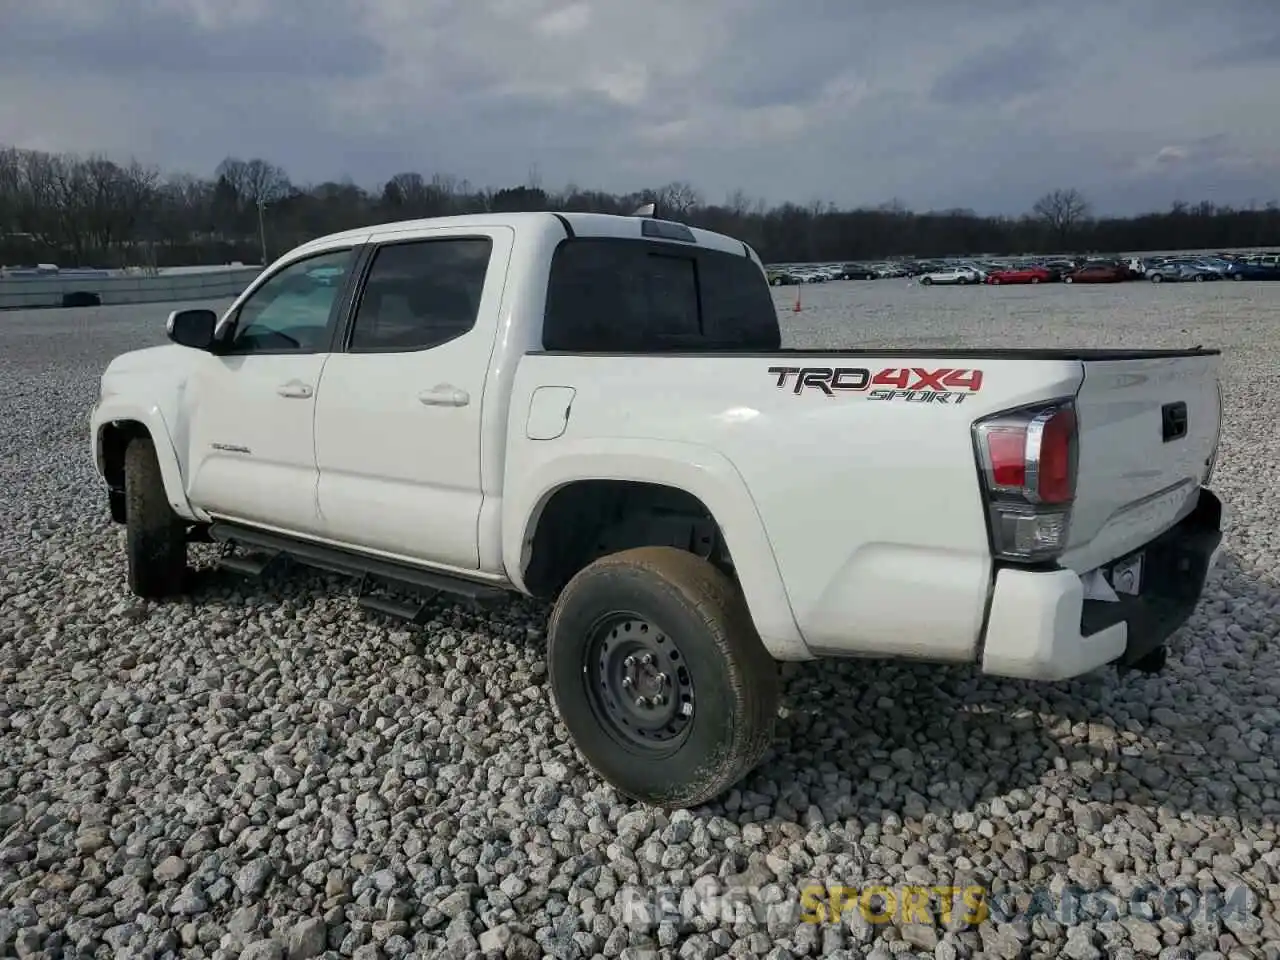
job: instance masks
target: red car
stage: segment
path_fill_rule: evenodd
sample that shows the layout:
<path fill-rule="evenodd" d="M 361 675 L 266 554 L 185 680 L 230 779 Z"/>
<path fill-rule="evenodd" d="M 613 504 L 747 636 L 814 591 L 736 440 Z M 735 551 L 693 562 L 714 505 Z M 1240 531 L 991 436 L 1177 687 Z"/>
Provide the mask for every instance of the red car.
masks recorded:
<path fill-rule="evenodd" d="M 1130 279 L 1131 274 L 1126 266 L 1117 264 L 1088 264 L 1066 275 L 1063 279 L 1065 283 L 1102 283 L 1121 282 Z"/>
<path fill-rule="evenodd" d="M 1023 268 L 1013 268 L 995 271 L 988 274 L 987 283 L 995 285 L 1006 284 L 1036 284 L 1052 281 L 1054 274 L 1049 269 L 1042 267 L 1027 267 Z"/>

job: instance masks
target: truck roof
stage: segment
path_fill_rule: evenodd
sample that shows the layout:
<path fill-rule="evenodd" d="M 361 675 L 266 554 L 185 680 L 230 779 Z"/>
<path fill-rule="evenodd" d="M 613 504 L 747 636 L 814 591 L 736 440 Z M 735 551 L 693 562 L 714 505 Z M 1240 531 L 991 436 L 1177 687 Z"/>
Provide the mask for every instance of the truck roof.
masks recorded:
<path fill-rule="evenodd" d="M 547 211 L 541 212 L 485 213 L 384 222 L 338 232 L 313 239 L 297 249 L 327 246 L 335 242 L 359 240 L 371 236 L 375 239 L 407 231 L 432 228 L 509 226 L 517 229 L 551 231 L 562 237 L 566 235 L 642 239 L 664 239 L 660 237 L 649 237 L 642 233 L 642 223 L 653 218 L 596 213 Z M 754 252 L 742 241 L 721 234 L 695 227 L 687 227 L 694 237 L 698 246 L 751 257 L 759 262 Z M 658 223 L 672 223 L 658 219 Z"/>

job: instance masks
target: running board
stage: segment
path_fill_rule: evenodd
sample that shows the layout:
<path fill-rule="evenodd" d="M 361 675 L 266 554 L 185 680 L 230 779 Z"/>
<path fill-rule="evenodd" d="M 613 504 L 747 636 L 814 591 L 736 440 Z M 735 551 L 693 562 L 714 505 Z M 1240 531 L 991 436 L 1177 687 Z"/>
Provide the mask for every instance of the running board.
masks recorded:
<path fill-rule="evenodd" d="M 422 602 L 403 601 L 390 598 L 364 594 L 357 598 L 357 604 L 364 609 L 387 617 L 404 620 L 414 623 L 422 624 L 428 604 Z"/>
<path fill-rule="evenodd" d="M 278 556 L 278 554 L 271 554 L 264 556 L 260 555 L 237 556 L 229 555 L 218 558 L 217 567 L 248 578 L 258 578 L 265 571 Z"/>
<path fill-rule="evenodd" d="M 302 565 L 338 574 L 364 578 L 373 578 L 412 590 L 448 593 L 479 601 L 502 599 L 508 596 L 508 591 L 502 587 L 440 572 L 427 570 L 401 563 L 226 522 L 214 522 L 208 531 L 214 540 L 282 556 Z"/>

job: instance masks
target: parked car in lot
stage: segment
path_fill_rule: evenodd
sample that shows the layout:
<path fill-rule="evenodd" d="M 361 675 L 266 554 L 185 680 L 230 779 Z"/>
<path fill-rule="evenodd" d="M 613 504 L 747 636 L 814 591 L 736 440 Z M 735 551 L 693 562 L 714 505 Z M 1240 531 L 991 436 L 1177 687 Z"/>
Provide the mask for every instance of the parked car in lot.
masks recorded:
<path fill-rule="evenodd" d="M 1273 262 L 1246 260 L 1233 262 L 1224 275 L 1224 279 L 1236 281 L 1253 280 L 1265 281 L 1274 280 L 1280 280 L 1280 262 Z"/>
<path fill-rule="evenodd" d="M 769 284 L 773 286 L 792 285 L 798 284 L 804 282 L 796 272 L 787 268 L 769 268 L 766 274 Z"/>
<path fill-rule="evenodd" d="M 872 280 L 877 279 L 880 275 L 877 270 L 868 265 L 855 263 L 847 263 L 840 268 L 839 275 L 839 279 L 850 280 Z"/>
<path fill-rule="evenodd" d="M 823 283 L 832 278 L 824 271 L 810 267 L 792 268 L 793 275 L 797 277 L 799 282 L 804 284 L 815 283 Z"/>
<path fill-rule="evenodd" d="M 1232 261 L 1226 258 L 1218 256 L 1205 256 L 1203 257 L 1193 258 L 1191 262 L 1193 266 L 1201 267 L 1212 271 L 1216 273 L 1220 276 L 1224 276 L 1232 265 Z"/>
<path fill-rule="evenodd" d="M 1111 263 L 1091 263 L 1083 266 L 1063 276 L 1063 282 L 1068 284 L 1079 283 L 1101 283 L 1124 282 L 1130 278 L 1128 269 L 1123 265 Z"/>
<path fill-rule="evenodd" d="M 1067 260 L 1056 259 L 1043 262 L 1041 265 L 1053 272 L 1055 277 L 1055 281 L 1060 280 L 1068 274 L 1077 269 L 1079 265 L 1073 261 Z"/>
<path fill-rule="evenodd" d="M 1035 284 L 1052 282 L 1055 274 L 1047 268 L 1038 266 L 1031 266 L 996 270 L 987 275 L 986 282 L 992 285 L 1023 284 Z"/>
<path fill-rule="evenodd" d="M 922 274 L 918 281 L 924 285 L 965 285 L 982 283 L 982 273 L 974 267 L 956 266 Z"/>
<path fill-rule="evenodd" d="M 998 349 L 813 351 L 782 348 L 778 315 L 758 256 L 739 240 L 661 220 L 573 213 L 484 214 L 369 226 L 312 240 L 269 265 L 224 313 L 188 308 L 169 315 L 169 344 L 123 354 L 107 365 L 90 418 L 88 445 L 112 519 L 123 526 L 128 588 L 156 601 L 188 592 L 188 542 L 219 541 L 227 570 L 253 577 L 280 560 L 357 576 L 363 606 L 418 620 L 431 615 L 416 594 L 442 592 L 489 599 L 513 591 L 552 602 L 545 654 L 553 702 L 584 758 L 623 794 L 664 807 L 698 806 L 732 788 L 768 750 L 781 696 L 778 662 L 841 656 L 975 664 L 990 675 L 1056 682 L 1106 665 L 1159 670 L 1166 640 L 1191 615 L 1219 546 L 1221 503 L 1209 489 L 1222 421 L 1217 350 Z M 339 271 L 337 284 L 317 280 L 321 268 Z"/>
<path fill-rule="evenodd" d="M 1153 283 L 1170 282 L 1200 282 L 1221 280 L 1224 276 L 1212 268 L 1196 262 L 1180 261 L 1167 261 L 1149 268 L 1146 274 L 1146 279 Z"/>

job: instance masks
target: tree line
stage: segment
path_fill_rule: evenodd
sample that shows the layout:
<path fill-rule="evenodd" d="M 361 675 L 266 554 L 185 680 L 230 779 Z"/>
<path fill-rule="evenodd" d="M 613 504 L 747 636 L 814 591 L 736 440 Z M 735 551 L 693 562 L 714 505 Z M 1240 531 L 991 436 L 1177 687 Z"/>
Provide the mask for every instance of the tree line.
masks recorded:
<path fill-rule="evenodd" d="M 166 173 L 140 162 L 0 147 L 0 264 L 56 263 L 61 266 L 157 266 L 261 262 L 315 236 L 383 221 L 472 213 L 553 210 L 629 214 L 645 203 L 656 203 L 658 216 L 726 233 L 749 242 L 767 262 L 839 261 L 877 258 L 1192 249 L 1225 249 L 1280 245 L 1280 209 L 1274 201 L 1261 208 L 1235 209 L 1202 202 L 1132 217 L 1095 216 L 1087 200 L 1075 189 L 1052 190 L 1022 216 L 983 216 L 964 208 L 915 213 L 896 200 L 873 208 L 843 209 L 826 202 L 772 206 L 739 190 L 714 203 L 688 182 L 675 182 L 622 195 L 570 185 L 560 190 L 546 190 L 534 172 L 524 184 L 493 189 L 445 174 L 399 173 L 373 191 L 347 180 L 305 185 L 294 183 L 283 168 L 262 159 L 225 158 L 210 177 Z"/>

